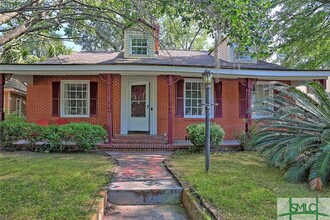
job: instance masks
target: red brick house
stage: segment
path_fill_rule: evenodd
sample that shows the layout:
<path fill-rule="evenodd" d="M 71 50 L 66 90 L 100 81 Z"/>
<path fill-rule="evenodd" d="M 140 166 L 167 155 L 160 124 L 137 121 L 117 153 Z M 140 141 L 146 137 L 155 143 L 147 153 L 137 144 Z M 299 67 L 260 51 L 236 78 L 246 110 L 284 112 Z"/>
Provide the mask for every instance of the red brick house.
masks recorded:
<path fill-rule="evenodd" d="M 204 102 L 204 85 L 202 79 L 202 74 L 206 68 L 211 70 L 214 79 L 211 86 L 212 100 L 219 105 L 211 108 L 211 121 L 218 123 L 223 127 L 226 133 L 225 140 L 231 140 L 235 139 L 234 135 L 246 127 L 244 118 L 252 119 L 266 116 L 258 113 L 253 115 L 249 114 L 249 109 L 256 104 L 256 100 L 272 95 L 272 91 L 266 93 L 263 88 L 269 81 L 280 80 L 292 85 L 298 85 L 305 80 L 320 80 L 323 84 L 329 75 L 329 71 L 307 71 L 289 70 L 277 65 L 257 60 L 248 56 L 237 56 L 224 40 L 220 47 L 220 61 L 221 69 L 214 69 L 214 56 L 206 51 L 160 50 L 157 41 L 156 30 L 149 33 L 133 29 L 125 29 L 125 49 L 121 52 L 105 53 L 75 52 L 70 55 L 56 57 L 40 64 L 24 65 L 0 65 L 0 79 L 4 80 L 5 75 L 10 74 L 28 83 L 27 92 L 28 96 L 26 116 L 28 121 L 35 122 L 39 120 L 55 121 L 60 119 L 69 122 L 86 122 L 103 125 L 107 128 L 110 142 L 113 136 L 135 133 L 141 133 L 164 136 L 168 144 L 172 144 L 174 140 L 184 140 L 186 136 L 186 126 L 198 122 L 204 122 L 204 109 L 200 104 Z M 0 90 L 0 103 L 3 98 L 3 90 Z M 3 108 L 0 104 L 0 114 Z"/>

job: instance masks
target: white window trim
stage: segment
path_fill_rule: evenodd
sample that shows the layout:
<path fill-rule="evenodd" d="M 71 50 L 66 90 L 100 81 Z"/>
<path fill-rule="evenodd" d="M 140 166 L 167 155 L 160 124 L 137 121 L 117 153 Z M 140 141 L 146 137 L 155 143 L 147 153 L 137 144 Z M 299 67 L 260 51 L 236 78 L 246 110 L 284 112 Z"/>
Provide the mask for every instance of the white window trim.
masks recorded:
<path fill-rule="evenodd" d="M 131 35 L 133 36 L 129 36 L 129 54 L 132 56 L 140 56 L 138 57 L 148 56 L 150 55 L 149 48 L 150 43 L 149 38 L 150 37 L 144 36 L 136 35 L 138 36 Z M 146 48 L 147 50 L 147 54 L 133 54 L 132 51 L 132 40 L 134 39 L 145 39 L 147 40 L 147 44 Z M 144 48 L 146 46 L 140 46 Z"/>
<path fill-rule="evenodd" d="M 16 114 L 19 116 L 23 115 L 22 114 L 22 104 L 23 100 L 20 98 L 16 98 Z M 17 112 L 18 102 L 19 104 L 19 112 Z"/>
<path fill-rule="evenodd" d="M 89 118 L 90 116 L 90 81 L 88 80 L 61 80 L 60 93 L 60 117 L 67 118 Z M 69 83 L 75 84 L 79 84 L 79 83 L 83 84 L 87 84 L 87 104 L 86 109 L 87 107 L 87 115 L 65 115 L 64 112 L 64 84 L 71 84 Z"/>
<path fill-rule="evenodd" d="M 186 115 L 186 82 L 196 82 L 203 83 L 204 85 L 204 81 L 201 79 L 184 79 L 184 101 L 184 106 L 183 104 L 184 110 L 183 108 L 184 114 L 184 118 L 197 118 L 195 119 L 205 118 L 205 115 Z M 212 81 L 210 85 L 211 89 L 210 90 L 210 103 L 213 104 L 214 100 L 214 82 Z M 214 118 L 214 105 L 211 105 L 210 116 L 210 118 Z M 204 106 L 203 106 L 204 108 L 206 107 Z M 203 104 L 205 104 L 204 102 Z"/>
<path fill-rule="evenodd" d="M 258 119 L 271 117 L 269 116 L 253 115 L 251 113 L 251 118 L 254 119 Z M 270 85 L 270 82 L 268 81 L 258 81 L 254 84 L 257 85 Z M 270 89 L 272 90 L 269 90 L 269 94 L 271 98 L 272 97 L 274 96 L 274 89 Z M 251 108 L 252 110 L 253 101 L 252 99 L 251 102 Z M 252 93 L 251 96 L 252 98 Z"/>

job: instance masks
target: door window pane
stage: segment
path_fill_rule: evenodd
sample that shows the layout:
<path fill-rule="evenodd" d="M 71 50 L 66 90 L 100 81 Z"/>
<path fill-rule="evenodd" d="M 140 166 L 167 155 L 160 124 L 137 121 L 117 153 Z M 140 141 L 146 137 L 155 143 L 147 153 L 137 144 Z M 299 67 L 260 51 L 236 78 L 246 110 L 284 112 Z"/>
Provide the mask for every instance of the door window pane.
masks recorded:
<path fill-rule="evenodd" d="M 131 117 L 146 117 L 146 85 L 134 85 L 132 86 L 131 87 Z"/>

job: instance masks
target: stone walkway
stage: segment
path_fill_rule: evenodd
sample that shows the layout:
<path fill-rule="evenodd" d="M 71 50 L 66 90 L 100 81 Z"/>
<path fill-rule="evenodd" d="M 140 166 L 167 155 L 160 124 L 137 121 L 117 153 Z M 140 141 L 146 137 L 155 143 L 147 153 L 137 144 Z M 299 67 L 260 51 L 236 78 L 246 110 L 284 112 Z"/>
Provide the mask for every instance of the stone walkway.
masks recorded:
<path fill-rule="evenodd" d="M 164 166 L 163 162 L 165 158 L 171 154 L 171 152 L 106 152 L 119 162 L 114 178 L 108 188 L 108 200 L 111 204 L 110 210 L 107 210 L 107 214 L 104 219 L 117 219 L 115 220 L 127 219 L 166 220 L 180 220 L 189 219 L 186 212 L 181 203 L 182 188 L 179 184 Z"/>

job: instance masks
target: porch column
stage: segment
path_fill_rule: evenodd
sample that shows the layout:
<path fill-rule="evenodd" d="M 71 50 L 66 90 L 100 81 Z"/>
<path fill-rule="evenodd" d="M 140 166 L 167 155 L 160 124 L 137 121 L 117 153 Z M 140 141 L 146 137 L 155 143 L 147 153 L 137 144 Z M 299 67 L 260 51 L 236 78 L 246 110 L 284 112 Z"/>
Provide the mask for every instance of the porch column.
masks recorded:
<path fill-rule="evenodd" d="M 5 78 L 5 74 L 0 74 L 0 121 L 3 121 L 4 119 L 4 90 Z"/>
<path fill-rule="evenodd" d="M 172 91 L 173 81 L 173 77 L 172 75 L 168 75 L 168 144 L 173 144 L 172 129 Z"/>
<path fill-rule="evenodd" d="M 112 107 L 111 103 L 112 99 L 111 100 L 112 92 L 111 94 L 112 82 L 112 74 L 107 74 L 107 108 L 107 118 L 106 125 L 108 136 L 108 143 L 111 144 L 112 142 Z"/>
<path fill-rule="evenodd" d="M 252 123 L 251 114 L 251 103 L 252 99 L 253 81 L 252 79 L 248 78 L 246 83 L 247 87 L 247 115 L 246 132 L 247 132 Z"/>

